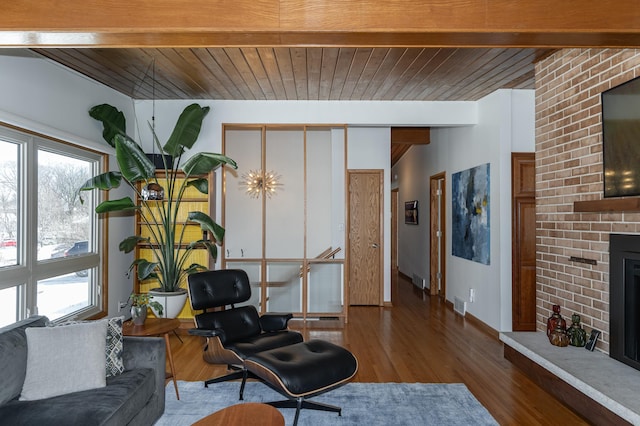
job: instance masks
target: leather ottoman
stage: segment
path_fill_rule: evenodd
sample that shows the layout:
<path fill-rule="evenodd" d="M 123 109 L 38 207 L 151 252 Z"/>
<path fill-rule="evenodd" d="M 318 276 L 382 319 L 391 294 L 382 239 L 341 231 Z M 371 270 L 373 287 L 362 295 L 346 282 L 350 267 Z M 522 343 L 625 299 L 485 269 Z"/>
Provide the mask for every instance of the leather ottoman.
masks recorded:
<path fill-rule="evenodd" d="M 296 408 L 294 426 L 297 424 L 300 410 L 306 408 L 341 413 L 341 408 L 325 404 L 308 401 L 307 399 L 335 388 L 347 382 L 355 375 L 358 366 L 356 358 L 347 349 L 323 340 L 311 340 L 309 341 L 261 352 L 247 358 L 245 364 L 247 370 L 264 381 L 287 398 L 287 400 L 267 403 L 278 408 Z"/>

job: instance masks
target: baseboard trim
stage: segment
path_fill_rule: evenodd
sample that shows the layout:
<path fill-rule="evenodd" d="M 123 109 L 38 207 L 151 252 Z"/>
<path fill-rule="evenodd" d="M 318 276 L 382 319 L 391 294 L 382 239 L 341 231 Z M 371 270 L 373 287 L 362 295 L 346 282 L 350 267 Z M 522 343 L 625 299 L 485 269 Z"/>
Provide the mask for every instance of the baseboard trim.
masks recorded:
<path fill-rule="evenodd" d="M 481 330 L 486 334 L 499 341 L 499 332 L 468 312 L 466 312 L 465 318 L 468 320 Z"/>
<path fill-rule="evenodd" d="M 412 282 L 412 278 L 410 277 L 406 274 L 399 270 L 398 271 L 398 275 L 404 279 L 410 282 Z"/>
<path fill-rule="evenodd" d="M 467 311 L 463 318 L 467 321 L 472 324 L 485 334 L 493 338 L 498 341 L 500 340 L 499 335 L 500 333 L 476 317 L 471 314 Z M 445 301 L 447 308 L 454 312 L 454 303 L 447 299 Z M 459 316 L 458 312 L 455 314 Z"/>

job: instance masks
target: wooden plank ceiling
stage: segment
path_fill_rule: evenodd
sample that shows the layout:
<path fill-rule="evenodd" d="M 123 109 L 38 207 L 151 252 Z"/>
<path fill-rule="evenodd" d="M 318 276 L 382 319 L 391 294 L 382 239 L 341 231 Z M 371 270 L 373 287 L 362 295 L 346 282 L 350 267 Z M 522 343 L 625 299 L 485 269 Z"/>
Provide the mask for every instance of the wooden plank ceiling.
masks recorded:
<path fill-rule="evenodd" d="M 33 49 L 38 53 L 79 72 L 135 99 L 175 99 L 254 100 L 374 100 L 397 101 L 475 101 L 500 88 L 534 89 L 534 61 L 549 50 L 529 48 L 319 48 L 306 48 L 266 47 L 262 48 L 147 48 Z"/>
<path fill-rule="evenodd" d="M 534 89 L 534 61 L 549 53 L 550 49 L 520 48 L 466 48 L 298 47 L 216 48 L 36 48 L 35 52 L 104 84 L 135 99 L 292 100 L 395 101 L 475 101 L 500 88 Z M 392 165 L 411 147 L 405 142 L 393 142 L 392 147 Z"/>

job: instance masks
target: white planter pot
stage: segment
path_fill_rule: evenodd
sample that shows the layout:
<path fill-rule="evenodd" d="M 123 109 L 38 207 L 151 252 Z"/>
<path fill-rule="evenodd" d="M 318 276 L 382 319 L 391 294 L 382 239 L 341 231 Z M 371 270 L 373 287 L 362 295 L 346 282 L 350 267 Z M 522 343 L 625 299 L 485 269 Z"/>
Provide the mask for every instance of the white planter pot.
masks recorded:
<path fill-rule="evenodd" d="M 156 310 L 152 306 L 151 308 L 153 312 L 157 317 L 170 318 L 176 318 L 183 308 L 188 296 L 187 290 L 183 289 L 175 292 L 163 292 L 156 290 L 149 290 L 150 301 L 154 301 L 163 306 L 163 315 L 160 316 Z"/>

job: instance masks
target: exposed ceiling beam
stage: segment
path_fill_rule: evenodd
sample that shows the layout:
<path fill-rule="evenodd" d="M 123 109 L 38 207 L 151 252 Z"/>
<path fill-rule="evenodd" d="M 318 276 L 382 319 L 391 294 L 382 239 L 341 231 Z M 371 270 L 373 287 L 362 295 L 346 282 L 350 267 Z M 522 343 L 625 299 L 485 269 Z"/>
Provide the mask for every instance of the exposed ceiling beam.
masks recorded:
<path fill-rule="evenodd" d="M 74 0 L 52 3 L 39 0 L 16 0 L 3 4 L 0 22 L 0 45 L 22 47 L 152 47 L 330 46 L 519 47 L 640 47 L 640 10 L 636 0 L 620 0 L 609 2 L 594 0 L 568 1 L 546 0 L 432 0 L 414 1 L 342 0 L 338 2 L 324 2 L 312 0 Z"/>
<path fill-rule="evenodd" d="M 391 144 L 430 144 L 430 127 L 391 127 Z"/>

